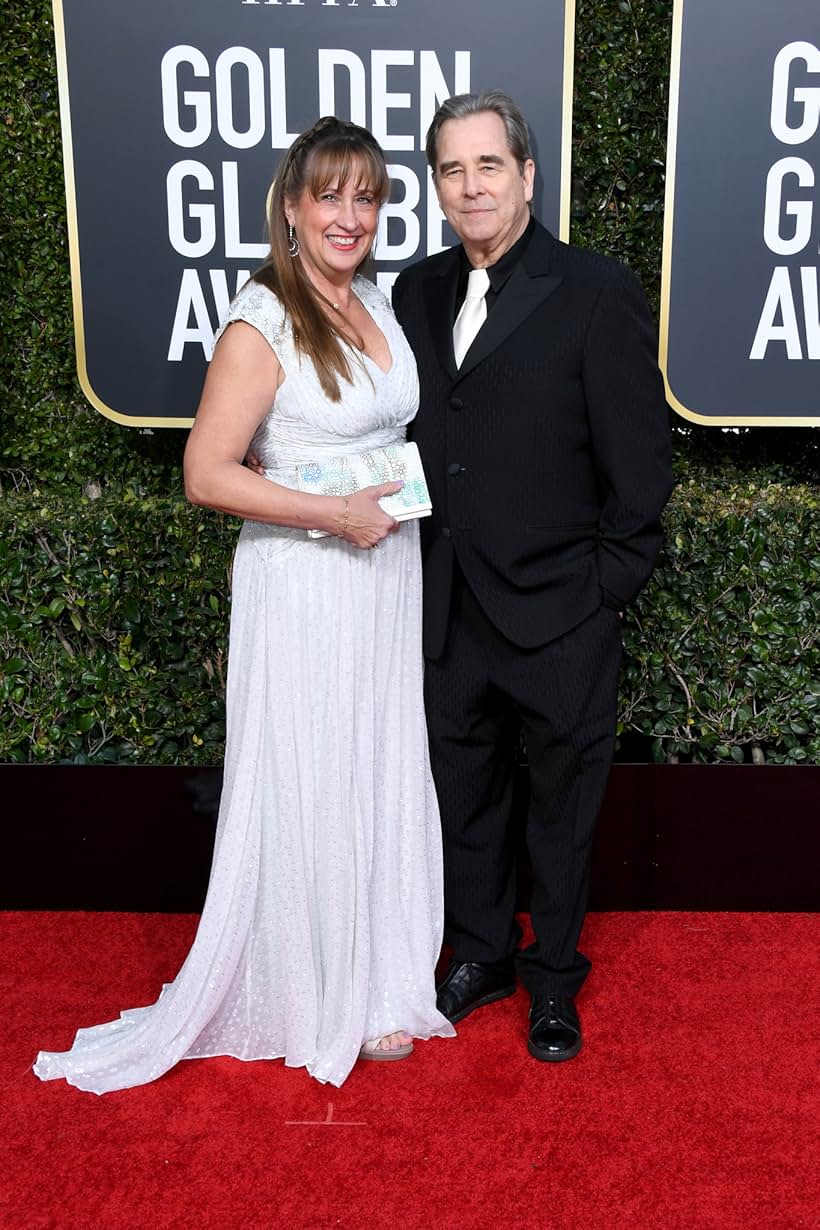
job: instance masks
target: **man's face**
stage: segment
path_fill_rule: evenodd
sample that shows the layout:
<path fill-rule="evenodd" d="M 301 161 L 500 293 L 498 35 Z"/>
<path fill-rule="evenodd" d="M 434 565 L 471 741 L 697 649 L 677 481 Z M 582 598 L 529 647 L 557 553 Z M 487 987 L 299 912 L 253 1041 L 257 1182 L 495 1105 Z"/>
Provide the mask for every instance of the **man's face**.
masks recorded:
<path fill-rule="evenodd" d="M 437 145 L 436 186 L 441 209 L 469 253 L 474 252 L 488 263 L 493 263 L 510 247 L 523 232 L 529 220 L 528 204 L 533 194 L 534 163 L 529 159 L 521 171 L 507 144 L 504 122 L 495 112 L 483 112 L 463 118 L 447 120 L 439 131 Z"/>

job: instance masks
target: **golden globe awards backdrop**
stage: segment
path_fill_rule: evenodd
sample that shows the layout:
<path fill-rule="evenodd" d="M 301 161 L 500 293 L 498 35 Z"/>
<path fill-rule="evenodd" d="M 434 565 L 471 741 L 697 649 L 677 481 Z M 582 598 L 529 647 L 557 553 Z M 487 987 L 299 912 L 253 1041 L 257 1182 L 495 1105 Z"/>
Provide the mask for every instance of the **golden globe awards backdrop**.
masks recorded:
<path fill-rule="evenodd" d="M 454 242 L 438 208 L 423 155 L 425 132 L 439 103 L 452 94 L 485 88 L 504 88 L 516 98 L 531 122 L 538 168 L 536 211 L 553 231 L 568 237 L 569 179 L 574 0 L 517 0 L 513 6 L 492 0 L 197 0 L 144 0 L 140 5 L 111 5 L 109 0 L 54 0 L 79 377 L 88 400 L 106 416 L 131 425 L 188 426 L 196 407 L 216 325 L 238 288 L 266 255 L 264 201 L 276 164 L 296 136 L 322 115 L 333 114 L 369 127 L 385 150 L 394 188 L 376 242 L 378 282 L 388 292 L 401 268 Z"/>
<path fill-rule="evenodd" d="M 820 1 L 813 0 L 675 0 L 661 322 L 661 360 L 671 404 L 681 415 L 700 423 L 740 425 L 820 425 L 820 314 L 818 310 L 818 253 L 820 246 Z"/>

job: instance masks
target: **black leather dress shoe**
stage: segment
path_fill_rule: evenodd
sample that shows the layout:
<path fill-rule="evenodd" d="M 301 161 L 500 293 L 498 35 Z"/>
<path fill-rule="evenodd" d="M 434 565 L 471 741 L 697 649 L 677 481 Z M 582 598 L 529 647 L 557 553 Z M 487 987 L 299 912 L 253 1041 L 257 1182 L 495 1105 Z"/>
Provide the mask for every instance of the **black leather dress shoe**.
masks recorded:
<path fill-rule="evenodd" d="M 512 964 L 489 964 L 473 962 L 460 962 L 453 960 L 437 990 L 437 1009 L 452 1023 L 456 1023 L 478 1008 L 514 994 L 516 989 L 515 974 Z"/>
<path fill-rule="evenodd" d="M 581 1049 L 582 1041 L 579 1017 L 572 998 L 564 995 L 534 996 L 530 1013 L 530 1028 L 528 1042 L 529 1053 L 539 1061 L 558 1062 L 573 1058 Z"/>

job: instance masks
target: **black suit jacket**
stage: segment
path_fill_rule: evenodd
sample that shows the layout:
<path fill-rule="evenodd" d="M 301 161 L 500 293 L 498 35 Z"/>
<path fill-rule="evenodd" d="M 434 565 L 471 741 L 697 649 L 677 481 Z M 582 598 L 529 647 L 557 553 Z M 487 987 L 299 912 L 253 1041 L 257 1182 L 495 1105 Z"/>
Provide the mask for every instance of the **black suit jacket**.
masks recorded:
<path fill-rule="evenodd" d="M 543 645 L 579 623 L 603 602 L 621 609 L 635 597 L 650 575 L 661 540 L 660 514 L 672 487 L 668 412 L 657 362 L 655 332 L 641 286 L 624 265 L 557 241 L 539 224 L 458 371 L 451 341 L 461 250 L 452 248 L 404 270 L 394 286 L 394 307 L 419 363 L 420 409 L 409 434 L 418 444 L 432 494 L 433 516 L 421 523 L 424 566 L 424 649 L 428 657 L 439 657 L 444 647 L 455 560 L 487 616 L 507 638 L 524 649 Z"/>

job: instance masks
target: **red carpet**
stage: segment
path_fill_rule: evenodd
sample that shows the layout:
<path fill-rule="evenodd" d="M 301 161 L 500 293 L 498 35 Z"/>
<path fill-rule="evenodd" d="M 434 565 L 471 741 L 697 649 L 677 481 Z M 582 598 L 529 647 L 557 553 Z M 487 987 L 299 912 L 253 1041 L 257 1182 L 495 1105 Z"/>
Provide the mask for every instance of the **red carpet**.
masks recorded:
<path fill-rule="evenodd" d="M 807 915 L 639 914 L 591 915 L 583 942 L 596 967 L 580 1001 L 586 1046 L 575 1062 L 540 1065 L 525 1053 L 525 996 L 488 1007 L 460 1025 L 460 1038 L 420 1044 L 410 1060 L 392 1065 L 359 1064 L 342 1090 L 316 1084 L 301 1070 L 229 1060 L 187 1061 L 152 1086 L 96 1098 L 55 1082 L 43 1086 L 28 1070 L 38 1048 L 64 1049 L 78 1026 L 97 1023 L 156 996 L 161 981 L 173 977 L 195 931 L 194 917 L 97 914 L 0 914 L 3 1022 L 0 1058 L 3 1163 L 0 1169 L 0 1222 L 5 1230 L 112 1230 L 324 1228 L 391 1230 L 484 1230 L 501 1226 L 521 1230 L 780 1230 L 817 1226 L 816 1139 L 814 1008 L 816 995 L 815 920 Z"/>

